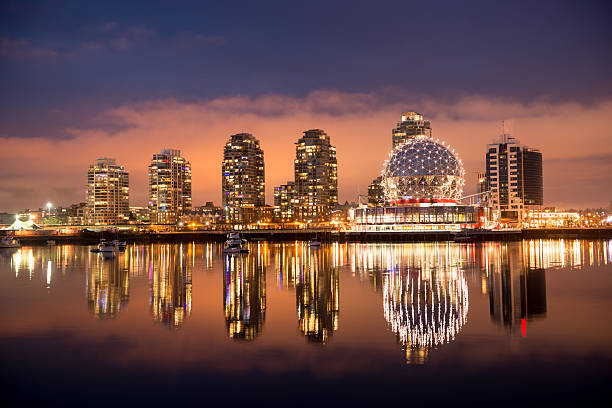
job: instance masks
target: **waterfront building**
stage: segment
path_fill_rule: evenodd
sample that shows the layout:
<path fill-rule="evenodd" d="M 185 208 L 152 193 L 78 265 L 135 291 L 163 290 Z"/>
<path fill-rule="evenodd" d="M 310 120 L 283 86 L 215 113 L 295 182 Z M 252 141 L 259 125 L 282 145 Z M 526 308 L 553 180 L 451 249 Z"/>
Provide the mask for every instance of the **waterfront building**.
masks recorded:
<path fill-rule="evenodd" d="M 421 136 L 432 138 L 432 133 L 430 121 L 425 121 L 422 115 L 414 111 L 409 111 L 402 115 L 401 121 L 397 122 L 396 128 L 392 130 L 392 148 L 394 149 L 409 140 Z"/>
<path fill-rule="evenodd" d="M 426 133 L 409 138 L 400 145 L 392 149 L 383 169 L 380 182 L 384 192 L 384 206 L 368 207 L 362 206 L 349 212 L 352 228 L 359 231 L 456 230 L 470 226 L 479 226 L 484 220 L 483 210 L 476 206 L 458 204 L 462 196 L 464 181 L 464 171 L 462 163 L 452 148 L 444 143 L 434 139 Z"/>
<path fill-rule="evenodd" d="M 73 204 L 66 209 L 65 213 L 66 223 L 70 225 L 84 225 L 86 222 L 88 204 L 85 202 L 81 203 Z"/>
<path fill-rule="evenodd" d="M 149 203 L 151 222 L 158 224 L 174 224 L 187 211 L 191 210 L 192 203 L 191 182 L 191 166 L 189 162 L 180 155 L 180 150 L 174 149 L 163 149 L 160 153 L 154 154 L 149 169 Z"/>
<path fill-rule="evenodd" d="M 131 206 L 130 209 L 130 222 L 137 224 L 148 224 L 151 220 L 150 216 L 151 212 L 149 207 L 145 207 Z"/>
<path fill-rule="evenodd" d="M 368 187 L 368 206 L 379 206 L 384 204 L 385 202 L 384 189 L 382 184 L 383 178 L 381 175 L 372 181 Z"/>
<path fill-rule="evenodd" d="M 264 153 L 260 146 L 260 142 L 251 134 L 247 133 L 233 134 L 225 145 L 222 166 L 222 204 L 226 209 L 226 218 L 228 222 L 245 224 L 253 221 L 247 216 L 251 211 L 244 211 L 240 209 L 265 206 L 265 184 Z"/>
<path fill-rule="evenodd" d="M 298 205 L 298 201 L 295 189 L 295 182 L 289 181 L 286 183 L 274 188 L 274 217 L 277 222 L 291 222 L 295 220 L 295 213 Z"/>
<path fill-rule="evenodd" d="M 123 166 L 117 165 L 115 159 L 111 158 L 99 158 L 97 162 L 89 167 L 88 174 L 87 205 L 87 219 L 88 223 L 98 225 L 109 225 L 127 223 L 129 216 L 129 177 L 128 172 Z"/>
<path fill-rule="evenodd" d="M 525 211 L 538 208 L 543 205 L 542 153 L 538 151 L 521 145 L 518 140 L 503 132 L 501 139 L 487 146 L 486 161 L 486 177 L 490 191 L 492 215 L 493 221 L 497 223 L 517 226 L 522 224 Z"/>
<path fill-rule="evenodd" d="M 325 221 L 338 201 L 338 184 L 336 150 L 330 143 L 330 137 L 321 129 L 311 129 L 304 132 L 303 136 L 296 142 L 296 157 L 294 162 L 295 178 L 295 187 L 298 203 L 298 218 L 303 221 Z"/>

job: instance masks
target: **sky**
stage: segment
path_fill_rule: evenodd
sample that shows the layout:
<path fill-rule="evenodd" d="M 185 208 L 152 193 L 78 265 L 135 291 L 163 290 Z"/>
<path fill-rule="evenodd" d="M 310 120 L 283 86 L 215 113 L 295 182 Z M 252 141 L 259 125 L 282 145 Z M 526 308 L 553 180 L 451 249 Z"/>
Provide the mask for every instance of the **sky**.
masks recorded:
<path fill-rule="evenodd" d="M 193 205 L 221 201 L 221 164 L 223 145 L 232 133 L 251 132 L 260 140 L 265 156 L 267 202 L 271 204 L 273 187 L 292 179 L 295 142 L 305 129 L 324 128 L 338 150 L 339 201 L 355 201 L 379 173 L 391 147 L 391 131 L 403 112 L 415 109 L 431 121 L 434 136 L 452 145 L 464 163 L 467 176 L 465 194 L 476 191 L 476 171 L 483 170 L 486 145 L 500 136 L 502 119 L 520 142 L 544 153 L 544 204 L 564 208 L 609 206 L 612 200 L 612 28 L 608 22 L 612 4 L 594 1 L 461 1 L 338 1 L 130 2 L 0 1 L 0 212 L 42 207 L 48 202 L 65 206 L 85 200 L 87 167 L 99 157 L 114 157 L 130 171 L 131 205 L 147 204 L 147 166 L 153 154 L 164 148 L 178 148 L 193 165 Z"/>

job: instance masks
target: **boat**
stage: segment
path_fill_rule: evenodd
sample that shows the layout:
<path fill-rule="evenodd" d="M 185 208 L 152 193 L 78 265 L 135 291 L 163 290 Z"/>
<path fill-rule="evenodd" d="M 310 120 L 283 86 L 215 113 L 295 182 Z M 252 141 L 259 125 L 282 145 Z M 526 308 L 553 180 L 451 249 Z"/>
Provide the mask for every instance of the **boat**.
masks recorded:
<path fill-rule="evenodd" d="M 103 252 L 101 253 L 109 252 L 114 252 L 119 249 L 118 248 L 113 241 L 109 242 L 103 239 L 102 239 L 98 245 L 98 252 Z"/>
<path fill-rule="evenodd" d="M 317 248 L 321 247 L 321 242 L 318 238 L 318 234 L 316 235 L 308 241 L 308 246 Z"/>
<path fill-rule="evenodd" d="M 241 238 L 239 234 L 235 233 L 230 233 L 227 237 L 224 247 L 223 252 L 229 254 L 248 253 L 249 251 L 246 245 L 246 240 Z"/>
<path fill-rule="evenodd" d="M 7 235 L 7 236 L 0 238 L 0 248 L 21 248 L 21 244 L 12 236 L 11 235 Z"/>
<path fill-rule="evenodd" d="M 317 247 L 315 248 L 321 247 L 321 242 L 316 239 L 317 238 L 312 238 L 312 239 L 308 241 L 308 246 L 311 247 Z"/>

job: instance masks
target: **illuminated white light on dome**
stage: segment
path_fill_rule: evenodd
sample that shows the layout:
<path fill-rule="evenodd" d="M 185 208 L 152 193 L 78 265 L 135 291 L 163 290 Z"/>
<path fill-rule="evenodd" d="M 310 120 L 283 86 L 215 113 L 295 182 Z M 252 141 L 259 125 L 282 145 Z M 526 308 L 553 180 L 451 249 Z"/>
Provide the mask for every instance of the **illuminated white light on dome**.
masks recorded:
<path fill-rule="evenodd" d="M 454 152 L 449 146 L 427 137 L 418 137 L 409 140 L 397 147 L 391 152 L 382 172 L 385 196 L 388 201 L 394 201 L 408 198 L 446 199 L 457 200 L 462 196 L 464 182 L 464 171 L 462 161 L 455 156 Z"/>

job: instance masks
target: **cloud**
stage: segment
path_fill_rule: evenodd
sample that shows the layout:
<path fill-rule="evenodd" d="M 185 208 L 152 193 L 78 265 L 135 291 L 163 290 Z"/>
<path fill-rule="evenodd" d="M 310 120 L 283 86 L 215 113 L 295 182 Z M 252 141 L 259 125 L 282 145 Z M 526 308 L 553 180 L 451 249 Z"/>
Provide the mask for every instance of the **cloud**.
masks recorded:
<path fill-rule="evenodd" d="M 0 40 L 0 56 L 9 57 L 21 57 L 26 58 L 30 57 L 34 58 L 39 57 L 54 57 L 60 55 L 59 51 L 51 47 L 41 46 L 32 44 L 29 40 L 21 39 L 13 39 L 5 37 Z"/>
<path fill-rule="evenodd" d="M 340 200 L 355 200 L 358 194 L 365 194 L 369 182 L 378 175 L 391 146 L 391 132 L 402 112 L 414 109 L 431 119 L 434 136 L 451 144 L 465 163 L 467 175 L 466 194 L 475 191 L 475 173 L 483 169 L 486 145 L 499 136 L 502 119 L 513 118 L 513 134 L 527 146 L 540 149 L 544 156 L 545 202 L 550 205 L 579 206 L 607 205 L 612 198 L 612 186 L 610 181 L 612 150 L 610 130 L 612 99 L 595 105 L 557 104 L 541 101 L 525 104 L 494 98 L 467 96 L 452 102 L 421 98 L 389 101 L 379 94 L 349 93 L 321 90 L 302 97 L 263 95 L 258 97 L 232 96 L 189 103 L 173 99 L 156 100 L 114 107 L 89 121 L 89 127 L 65 129 L 73 138 L 60 141 L 48 138 L 28 139 L 5 137 L 0 140 L 4 148 L 0 153 L 0 171 L 12 174 L 0 184 L 1 203 L 9 209 L 37 206 L 47 201 L 60 202 L 65 205 L 84 200 L 87 167 L 98 157 L 116 157 L 130 172 L 132 205 L 144 205 L 147 193 L 147 166 L 153 153 L 167 147 L 180 148 L 193 165 L 194 205 L 208 201 L 220 202 L 220 167 L 223 145 L 232 133 L 252 132 L 260 141 L 265 154 L 267 202 L 272 203 L 272 187 L 293 178 L 294 143 L 306 129 L 319 128 L 326 130 L 338 150 Z M 31 186 L 40 192 L 33 203 L 11 193 L 17 186 Z M 66 194 L 57 194 L 58 188 L 66 189 Z M 10 171 L 22 168 L 22 175 Z"/>

